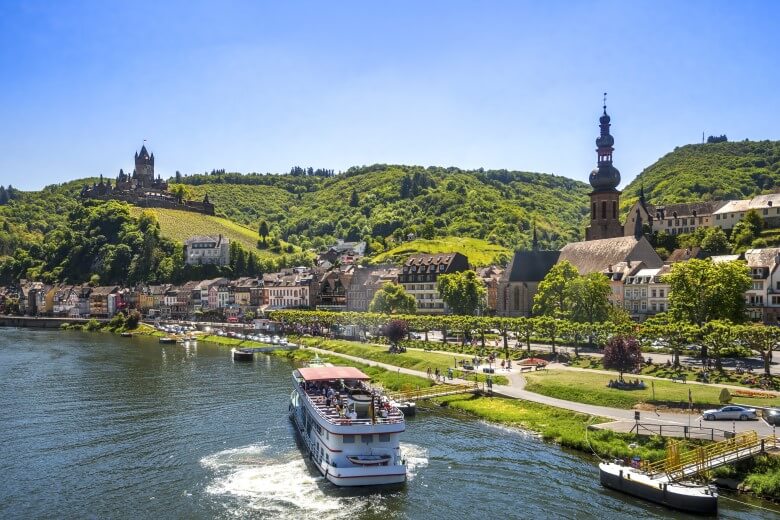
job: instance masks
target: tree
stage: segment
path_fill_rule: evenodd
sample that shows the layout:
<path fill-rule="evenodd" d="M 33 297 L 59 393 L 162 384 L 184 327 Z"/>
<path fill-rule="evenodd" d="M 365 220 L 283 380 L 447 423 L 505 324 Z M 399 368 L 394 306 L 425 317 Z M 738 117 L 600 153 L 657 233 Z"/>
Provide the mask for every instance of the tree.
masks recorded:
<path fill-rule="evenodd" d="M 395 345 L 409 334 L 409 328 L 408 323 L 404 320 L 395 320 L 392 320 L 385 324 L 384 331 L 385 335 L 392 345 Z"/>
<path fill-rule="evenodd" d="M 518 337 L 522 338 L 526 345 L 527 352 L 531 352 L 531 339 L 539 327 L 539 318 L 520 317 L 512 320 L 512 329 Z"/>
<path fill-rule="evenodd" d="M 369 311 L 373 313 L 400 314 L 414 314 L 416 311 L 416 301 L 414 296 L 407 294 L 403 286 L 399 284 L 388 282 L 376 292 L 369 306 Z"/>
<path fill-rule="evenodd" d="M 353 190 L 350 197 L 349 206 L 352 207 L 358 207 L 359 205 L 359 197 L 357 192 L 358 191 L 353 189 Z"/>
<path fill-rule="evenodd" d="M 712 228 L 707 228 L 700 244 L 702 250 L 711 255 L 717 255 L 726 253 L 729 249 L 728 240 L 724 231 L 718 227 L 714 227 Z"/>
<path fill-rule="evenodd" d="M 763 361 L 765 373 L 766 377 L 771 377 L 771 368 L 772 352 L 780 340 L 780 331 L 777 327 L 758 324 L 744 325 L 737 328 L 736 334 L 743 344 L 760 355 Z"/>
<path fill-rule="evenodd" d="M 619 373 L 619 380 L 623 382 L 623 373 L 634 369 L 642 363 L 643 359 L 641 349 L 637 340 L 633 337 L 615 336 L 608 341 L 604 349 L 603 364 L 605 368 L 617 370 Z"/>
<path fill-rule="evenodd" d="M 572 280 L 570 289 L 573 308 L 573 317 L 575 321 L 582 323 L 587 323 L 591 324 L 604 321 L 608 318 L 611 306 L 608 298 L 611 293 L 611 288 L 607 277 L 600 273 L 590 273 L 584 276 L 578 276 Z"/>
<path fill-rule="evenodd" d="M 736 329 L 733 323 L 728 320 L 714 320 L 705 324 L 702 329 L 702 358 L 703 364 L 706 364 L 706 359 L 710 356 L 714 357 L 715 361 L 716 369 L 722 373 L 723 369 L 721 359 L 722 352 L 733 345 L 736 338 Z"/>
<path fill-rule="evenodd" d="M 536 319 L 537 330 L 541 333 L 542 337 L 549 340 L 551 345 L 551 350 L 553 354 L 556 354 L 556 339 L 559 337 L 560 329 L 564 320 L 559 319 L 548 316 L 542 316 Z"/>
<path fill-rule="evenodd" d="M 463 315 L 473 315 L 484 308 L 484 302 L 486 291 L 483 283 L 474 270 L 468 270 L 450 274 L 440 275 L 437 281 L 437 288 L 442 299 L 448 307 L 452 310 L 454 314 Z"/>
<path fill-rule="evenodd" d="M 676 319 L 668 313 L 661 313 L 647 319 L 642 325 L 640 332 L 643 338 L 650 340 L 660 339 L 666 342 L 673 353 L 673 363 L 675 367 L 680 367 L 680 362 L 679 357 L 681 349 L 695 338 L 700 335 L 700 328 L 687 322 Z"/>
<path fill-rule="evenodd" d="M 751 286 L 751 280 L 748 269 L 744 262 L 735 261 L 715 264 L 708 260 L 693 259 L 673 264 L 671 271 L 663 280 L 670 284 L 669 311 L 673 318 L 697 325 L 716 319 L 727 319 L 739 323 L 745 320 L 745 303 L 744 294 Z"/>
<path fill-rule="evenodd" d="M 564 260 L 553 267 L 539 284 L 537 292 L 534 297 L 533 313 L 562 318 L 569 316 L 572 306 L 572 283 L 579 275 L 577 269 L 569 262 Z"/>
<path fill-rule="evenodd" d="M 269 233 L 269 228 L 268 223 L 264 220 L 262 220 L 259 225 L 258 233 L 261 237 L 263 240 L 263 244 L 267 246 L 267 237 Z"/>

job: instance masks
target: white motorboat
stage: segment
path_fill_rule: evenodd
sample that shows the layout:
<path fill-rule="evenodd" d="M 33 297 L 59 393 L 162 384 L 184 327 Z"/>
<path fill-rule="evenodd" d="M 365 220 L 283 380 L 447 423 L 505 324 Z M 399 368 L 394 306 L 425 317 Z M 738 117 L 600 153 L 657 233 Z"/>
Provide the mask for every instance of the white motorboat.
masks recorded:
<path fill-rule="evenodd" d="M 404 414 L 367 384 L 369 377 L 355 367 L 311 366 L 293 371 L 293 387 L 289 409 L 290 415 L 309 455 L 317 468 L 327 480 L 338 486 L 366 486 L 404 483 L 406 479 L 406 463 L 400 450 L 399 437 L 405 429 Z"/>

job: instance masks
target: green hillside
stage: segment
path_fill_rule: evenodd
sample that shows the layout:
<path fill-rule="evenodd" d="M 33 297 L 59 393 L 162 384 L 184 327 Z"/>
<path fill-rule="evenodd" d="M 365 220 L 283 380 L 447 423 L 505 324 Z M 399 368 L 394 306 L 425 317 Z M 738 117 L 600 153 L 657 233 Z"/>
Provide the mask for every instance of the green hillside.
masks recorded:
<path fill-rule="evenodd" d="M 742 141 L 680 146 L 647 168 L 624 189 L 622 200 L 623 209 L 627 210 L 638 198 L 640 188 L 643 184 L 646 198 L 650 203 L 662 204 L 708 200 L 742 199 L 780 189 L 780 141 Z"/>
<path fill-rule="evenodd" d="M 197 199 L 207 195 L 215 203 L 218 213 L 254 228 L 263 220 L 267 221 L 273 235 L 305 248 L 322 248 L 338 238 L 349 240 L 367 240 L 370 253 L 380 253 L 401 245 L 409 233 L 428 239 L 456 236 L 475 238 L 507 249 L 530 248 L 532 222 L 536 220 L 542 247 L 557 248 L 569 241 L 581 239 L 588 207 L 588 184 L 553 175 L 525 172 L 465 170 L 450 168 L 386 165 L 374 166 L 353 168 L 342 174 L 330 177 L 284 175 L 256 175 L 222 174 L 185 176 L 181 180 Z"/>
<path fill-rule="evenodd" d="M 153 213 L 159 223 L 162 236 L 182 243 L 188 238 L 194 235 L 215 235 L 220 234 L 240 243 L 248 250 L 255 250 L 260 239 L 257 231 L 232 221 L 224 218 L 186 211 L 161 208 L 146 208 L 130 207 L 132 216 L 138 217 L 144 211 Z M 288 244 L 282 241 L 280 244 L 256 251 L 261 258 L 275 258 L 284 253 L 300 253 L 300 248 Z"/>
<path fill-rule="evenodd" d="M 373 263 L 400 263 L 407 257 L 413 254 L 424 253 L 430 254 L 452 252 L 459 252 L 468 257 L 470 264 L 477 266 L 485 266 L 496 263 L 505 264 L 509 259 L 511 251 L 499 245 L 491 244 L 483 240 L 470 238 L 446 237 L 432 240 L 418 239 L 407 242 L 380 254 L 373 258 Z"/>

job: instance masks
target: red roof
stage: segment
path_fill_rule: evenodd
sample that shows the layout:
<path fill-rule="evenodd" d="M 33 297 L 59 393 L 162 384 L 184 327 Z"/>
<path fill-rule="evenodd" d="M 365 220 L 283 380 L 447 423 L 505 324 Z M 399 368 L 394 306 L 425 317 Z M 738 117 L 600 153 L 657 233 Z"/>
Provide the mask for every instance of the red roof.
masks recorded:
<path fill-rule="evenodd" d="M 309 367 L 297 369 L 302 378 L 307 381 L 317 381 L 342 379 L 351 380 L 367 380 L 371 378 L 358 369 L 353 367 Z"/>

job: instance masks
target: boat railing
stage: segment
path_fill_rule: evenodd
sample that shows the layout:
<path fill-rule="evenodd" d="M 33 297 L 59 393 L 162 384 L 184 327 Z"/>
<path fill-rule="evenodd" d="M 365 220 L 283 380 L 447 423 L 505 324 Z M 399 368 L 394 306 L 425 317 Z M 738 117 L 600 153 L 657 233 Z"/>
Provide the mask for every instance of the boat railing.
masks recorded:
<path fill-rule="evenodd" d="M 380 413 L 374 412 L 373 417 L 351 418 L 339 415 L 335 406 L 326 406 L 326 400 L 325 396 L 313 395 L 304 390 L 302 392 L 306 397 L 312 408 L 325 420 L 330 423 L 340 425 L 360 425 L 383 424 L 396 424 L 404 422 L 404 416 L 402 412 L 391 405 L 386 417 L 382 417 Z M 373 404 L 375 411 L 378 407 L 379 397 L 374 395 Z"/>

